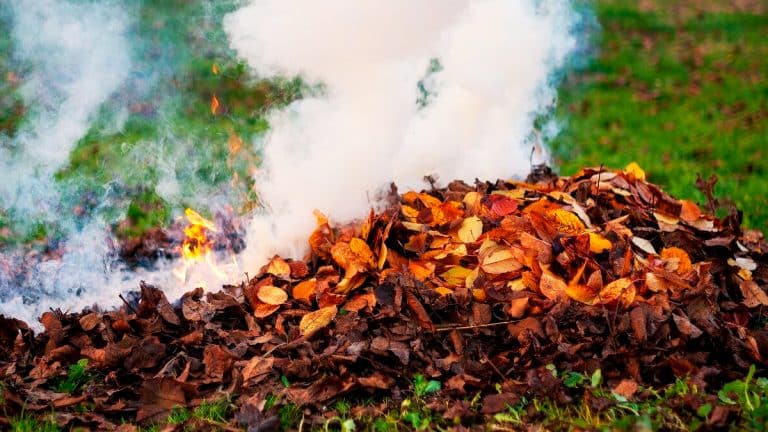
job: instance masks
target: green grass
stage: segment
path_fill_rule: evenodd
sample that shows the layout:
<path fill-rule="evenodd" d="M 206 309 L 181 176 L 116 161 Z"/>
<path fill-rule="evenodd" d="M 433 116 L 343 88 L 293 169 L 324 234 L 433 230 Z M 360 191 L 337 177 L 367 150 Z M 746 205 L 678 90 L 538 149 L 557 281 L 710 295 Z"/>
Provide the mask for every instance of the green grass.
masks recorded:
<path fill-rule="evenodd" d="M 674 195 L 703 202 L 704 197 L 694 188 L 697 172 L 705 178 L 714 173 L 719 179 L 716 190 L 717 196 L 731 198 L 744 213 L 745 225 L 766 231 L 768 220 L 765 192 L 768 170 L 768 39 L 768 16 L 748 13 L 703 11 L 699 14 L 682 14 L 693 7 L 675 9 L 660 0 L 649 3 L 656 7 L 642 11 L 635 0 L 605 0 L 597 3 L 597 15 L 603 31 L 595 40 L 599 47 L 597 56 L 586 69 L 572 73 L 561 88 L 558 116 L 565 122 L 562 132 L 552 144 L 561 173 L 569 174 L 584 166 L 622 167 L 633 160 L 646 170 L 649 180 L 659 184 Z"/>
<path fill-rule="evenodd" d="M 76 393 L 85 384 L 93 378 L 87 371 L 88 361 L 87 359 L 82 359 L 70 366 L 66 378 L 60 381 L 56 387 L 56 391 L 62 393 Z"/>

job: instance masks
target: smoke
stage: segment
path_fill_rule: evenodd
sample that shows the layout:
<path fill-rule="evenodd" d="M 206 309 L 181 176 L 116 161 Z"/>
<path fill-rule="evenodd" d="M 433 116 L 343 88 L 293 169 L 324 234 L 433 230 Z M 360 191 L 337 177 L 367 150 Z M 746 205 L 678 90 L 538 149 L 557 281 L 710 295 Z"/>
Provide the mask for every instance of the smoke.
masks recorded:
<path fill-rule="evenodd" d="M 228 124 L 190 132 L 198 124 L 185 118 L 202 103 L 191 89 L 198 77 L 188 66 L 231 56 L 227 42 L 260 76 L 300 77 L 306 85 L 303 98 L 269 115 L 270 132 L 254 144 L 264 160 L 254 180 L 263 209 L 249 221 L 245 252 L 236 261 L 223 266 L 235 282 L 243 271 L 254 272 L 274 253 L 301 258 L 306 250 L 306 237 L 314 226 L 313 209 L 321 210 L 338 222 L 363 216 L 391 181 L 403 188 L 422 188 L 424 175 L 469 181 L 524 175 L 531 165 L 549 157 L 534 133 L 534 120 L 554 105 L 556 74 L 578 43 L 571 30 L 578 19 L 568 0 L 426 0 L 420 1 L 256 0 L 227 15 L 221 33 L 221 16 L 241 4 L 240 0 L 185 2 L 180 8 L 150 1 L 19 0 L 10 4 L 14 57 L 23 67 L 21 93 L 28 111 L 16 135 L 0 143 L 0 205 L 18 221 L 41 221 L 60 230 L 59 259 L 40 259 L 26 249 L 0 255 L 0 313 L 31 321 L 52 306 L 72 310 L 94 304 L 104 308 L 116 305 L 119 292 L 137 288 L 139 279 L 161 285 L 172 298 L 198 283 L 212 287 L 225 281 L 204 269 L 195 269 L 188 284 L 172 282 L 173 262 L 158 263 L 157 268 L 126 272 L 115 258 L 110 228 L 124 213 L 135 191 L 151 190 L 177 212 L 184 206 L 237 207 L 238 192 L 219 179 L 226 177 Z M 119 156 L 89 177 L 59 177 L 82 139 L 98 139 L 120 146 L 106 153 Z M 85 190 L 94 195 L 86 217 L 73 217 L 70 206 Z"/>
<path fill-rule="evenodd" d="M 253 218 L 248 235 L 245 262 L 253 268 L 275 253 L 299 257 L 306 251 L 306 235 L 314 228 L 313 209 L 317 209 L 340 221 L 361 217 L 376 201 L 379 190 L 393 181 L 402 188 L 422 188 L 424 175 L 435 175 L 444 180 L 494 179 L 525 175 L 533 164 L 547 159 L 547 153 L 531 139 L 535 117 L 553 105 L 556 95 L 554 74 L 578 44 L 571 31 L 577 18 L 568 1 L 502 0 L 355 1 L 257 0 L 224 18 L 231 45 L 260 74 L 300 75 L 306 82 L 320 84 L 320 90 L 270 117 L 271 133 L 260 143 L 265 159 L 255 183 L 266 210 Z"/>
<path fill-rule="evenodd" d="M 129 21 L 123 10 L 108 3 L 74 3 L 52 0 L 18 0 L 9 3 L 14 19 L 12 34 L 16 58 L 31 69 L 19 90 L 30 112 L 11 149 L 0 149 L 3 165 L 0 181 L 0 197 L 5 207 L 11 207 L 25 217 L 48 217 L 54 214 L 58 196 L 52 175 L 67 162 L 71 150 L 88 129 L 98 109 L 126 78 L 130 64 L 130 52 L 124 35 Z"/>

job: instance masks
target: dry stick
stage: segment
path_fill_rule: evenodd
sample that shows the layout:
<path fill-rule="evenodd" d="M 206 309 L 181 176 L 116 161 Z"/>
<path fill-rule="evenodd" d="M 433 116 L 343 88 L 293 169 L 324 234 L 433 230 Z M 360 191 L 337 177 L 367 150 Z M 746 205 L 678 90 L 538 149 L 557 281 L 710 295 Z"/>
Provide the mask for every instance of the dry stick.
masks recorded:
<path fill-rule="evenodd" d="M 490 366 L 499 376 L 503 381 L 505 378 L 504 374 L 496 367 L 488 357 L 486 353 L 482 353 L 483 358 Z"/>
<path fill-rule="evenodd" d="M 134 314 L 138 315 L 138 313 L 128 301 L 124 298 L 122 294 L 119 294 L 119 297 L 123 302 L 128 309 Z"/>
<path fill-rule="evenodd" d="M 465 326 L 456 326 L 454 325 L 437 327 L 435 331 L 440 332 L 456 330 L 465 330 L 481 328 L 490 327 L 501 325 L 505 325 L 513 323 L 519 322 L 519 320 L 509 320 L 511 321 L 506 321 L 494 323 L 482 324 L 471 325 Z"/>

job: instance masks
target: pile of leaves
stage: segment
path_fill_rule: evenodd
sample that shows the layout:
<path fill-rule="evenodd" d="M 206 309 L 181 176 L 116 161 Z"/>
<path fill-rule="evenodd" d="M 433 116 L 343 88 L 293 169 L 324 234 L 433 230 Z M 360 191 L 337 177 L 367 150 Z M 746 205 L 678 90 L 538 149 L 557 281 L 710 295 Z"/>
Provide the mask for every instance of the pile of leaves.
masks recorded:
<path fill-rule="evenodd" d="M 145 284 L 116 311 L 47 312 L 40 318 L 45 331 L 36 335 L 24 322 L 0 316 L 0 375 L 2 382 L 0 425 L 21 412 L 55 411 L 59 426 L 135 430 L 124 422 L 147 424 L 164 421 L 179 407 L 193 408 L 224 397 L 236 408 L 232 416 L 215 424 L 224 429 L 270 430 L 280 426 L 280 406 L 292 405 L 308 423 L 322 424 L 335 413 L 329 407 L 337 399 L 390 401 L 356 405 L 355 416 L 371 415 L 396 405 L 410 394 L 414 375 L 419 373 L 423 392 L 433 394 L 428 407 L 456 424 L 476 424 L 527 397 L 544 397 L 566 404 L 576 396 L 564 378 L 600 374 L 605 384 L 626 400 L 641 396 L 642 388 L 664 386 L 684 377 L 704 391 L 745 375 L 751 364 L 762 374 L 768 364 L 768 246 L 759 231 L 742 232 L 736 210 L 718 220 L 712 180 L 698 182 L 709 199 L 706 212 L 690 201 L 677 200 L 646 180 L 643 171 L 633 164 L 624 170 L 586 169 L 571 177 L 557 177 L 541 166 L 524 181 L 451 183 L 446 187 L 399 195 L 393 188 L 388 207 L 356 223 L 335 227 L 319 212 L 317 228 L 309 238 L 310 254 L 302 261 L 274 257 L 254 278 L 214 293 L 196 289 L 173 303 L 157 288 Z M 591 408 L 597 412 L 613 403 L 607 397 L 585 394 Z M 730 412 L 721 407 L 711 421 L 726 425 Z M 695 410 L 707 401 L 688 401 Z M 472 408 L 467 395 L 481 398 Z"/>

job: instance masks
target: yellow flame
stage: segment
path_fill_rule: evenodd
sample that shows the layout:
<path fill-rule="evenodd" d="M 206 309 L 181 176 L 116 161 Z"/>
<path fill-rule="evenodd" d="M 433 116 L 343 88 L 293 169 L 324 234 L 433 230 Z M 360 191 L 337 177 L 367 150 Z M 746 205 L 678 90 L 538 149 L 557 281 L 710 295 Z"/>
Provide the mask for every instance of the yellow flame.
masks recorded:
<path fill-rule="evenodd" d="M 214 223 L 188 207 L 185 211 L 185 215 L 189 224 L 184 230 L 185 236 L 181 249 L 181 253 L 183 260 L 180 266 L 173 270 L 173 274 L 182 281 L 186 282 L 189 270 L 195 263 L 204 261 L 218 277 L 223 279 L 227 276 L 225 272 L 218 268 L 213 255 L 213 241 L 207 237 L 207 232 L 220 232 Z"/>

